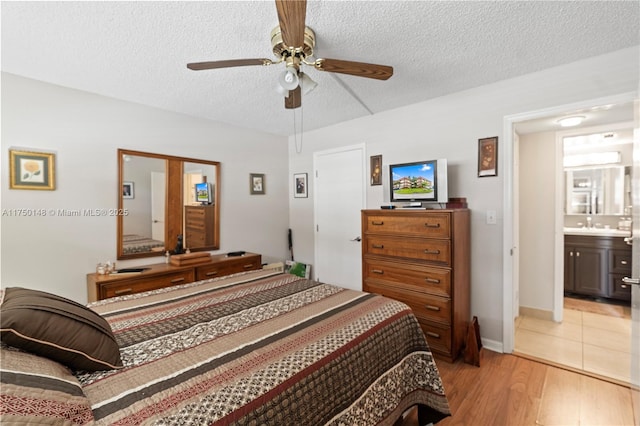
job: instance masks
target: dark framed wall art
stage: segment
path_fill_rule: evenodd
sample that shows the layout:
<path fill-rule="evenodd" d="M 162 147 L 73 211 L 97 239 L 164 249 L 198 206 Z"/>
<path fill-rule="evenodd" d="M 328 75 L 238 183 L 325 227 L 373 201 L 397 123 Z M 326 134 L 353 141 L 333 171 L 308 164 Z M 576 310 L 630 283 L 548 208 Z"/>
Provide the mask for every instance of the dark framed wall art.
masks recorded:
<path fill-rule="evenodd" d="M 308 198 L 307 185 L 307 173 L 299 173 L 294 175 L 294 198 Z"/>
<path fill-rule="evenodd" d="M 265 194 L 265 174 L 259 174 L 251 173 L 250 176 L 250 194 L 255 195 L 261 195 Z"/>
<path fill-rule="evenodd" d="M 497 176 L 498 170 L 498 137 L 492 137 L 488 138 L 478 139 L 478 177 L 484 177 Z"/>

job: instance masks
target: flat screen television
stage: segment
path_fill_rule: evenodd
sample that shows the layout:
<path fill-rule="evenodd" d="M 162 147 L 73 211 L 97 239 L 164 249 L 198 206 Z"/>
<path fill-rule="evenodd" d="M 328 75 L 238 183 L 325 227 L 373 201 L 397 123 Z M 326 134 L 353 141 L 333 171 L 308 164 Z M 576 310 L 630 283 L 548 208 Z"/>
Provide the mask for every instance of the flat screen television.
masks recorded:
<path fill-rule="evenodd" d="M 204 204 L 212 204 L 213 200 L 213 187 L 211 183 L 204 182 L 195 184 L 195 201 Z"/>
<path fill-rule="evenodd" d="M 424 203 L 448 203 L 447 159 L 436 159 L 438 160 L 418 161 L 407 163 L 389 165 L 389 180 L 390 202 L 407 202 L 414 206 L 420 206 Z"/>

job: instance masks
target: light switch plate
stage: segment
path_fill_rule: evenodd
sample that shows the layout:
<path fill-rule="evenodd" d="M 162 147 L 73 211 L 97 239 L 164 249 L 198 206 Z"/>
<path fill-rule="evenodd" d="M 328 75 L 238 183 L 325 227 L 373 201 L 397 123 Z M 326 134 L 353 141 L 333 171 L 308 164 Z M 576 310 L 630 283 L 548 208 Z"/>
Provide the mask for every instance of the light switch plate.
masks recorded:
<path fill-rule="evenodd" d="M 496 224 L 496 211 L 492 210 L 487 210 L 486 215 L 486 223 L 489 224 L 493 225 Z"/>

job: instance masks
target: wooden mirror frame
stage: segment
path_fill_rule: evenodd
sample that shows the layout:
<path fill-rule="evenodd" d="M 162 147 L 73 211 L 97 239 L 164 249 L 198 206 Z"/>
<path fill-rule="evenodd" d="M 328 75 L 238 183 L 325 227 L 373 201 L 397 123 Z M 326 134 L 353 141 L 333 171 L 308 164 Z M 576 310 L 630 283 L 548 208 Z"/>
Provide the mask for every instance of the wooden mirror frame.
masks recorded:
<path fill-rule="evenodd" d="M 165 227 L 164 250 L 160 252 L 154 251 L 125 254 L 123 244 L 123 234 L 124 228 L 123 215 L 117 215 L 117 260 L 160 256 L 166 251 L 172 251 L 177 243 L 177 236 L 184 233 L 184 220 L 183 183 L 184 163 L 197 163 L 215 166 L 214 207 L 214 238 L 213 245 L 195 248 L 188 248 L 192 251 L 218 250 L 220 246 L 219 238 L 220 232 L 220 188 L 221 166 L 220 162 L 166 155 L 123 149 L 118 149 L 118 205 L 119 211 L 124 211 L 124 203 L 122 190 L 124 181 L 124 156 L 127 155 L 161 159 L 165 161 L 166 182 L 165 191 Z"/>

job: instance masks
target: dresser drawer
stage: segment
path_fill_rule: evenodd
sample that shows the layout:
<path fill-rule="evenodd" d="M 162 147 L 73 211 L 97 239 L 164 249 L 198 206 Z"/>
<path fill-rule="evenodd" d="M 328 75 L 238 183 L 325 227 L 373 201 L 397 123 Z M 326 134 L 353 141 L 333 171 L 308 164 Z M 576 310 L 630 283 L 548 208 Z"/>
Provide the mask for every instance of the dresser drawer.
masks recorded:
<path fill-rule="evenodd" d="M 426 266 L 364 258 L 363 278 L 365 281 L 376 280 L 416 291 L 422 291 L 445 297 L 451 296 L 451 271 L 447 269 L 430 267 Z"/>
<path fill-rule="evenodd" d="M 194 218 L 200 218 L 200 219 L 204 218 L 206 213 L 205 209 L 198 207 L 189 207 L 185 209 L 187 219 Z"/>
<path fill-rule="evenodd" d="M 423 321 L 419 321 L 421 327 L 424 333 L 431 350 L 435 353 L 440 353 L 448 357 L 451 357 L 452 339 L 452 335 L 450 327 Z"/>
<path fill-rule="evenodd" d="M 450 266 L 450 240 L 446 240 L 419 238 L 407 238 L 386 236 L 370 235 L 365 237 L 363 249 L 365 254 L 379 255 L 425 261 L 446 266 Z"/>
<path fill-rule="evenodd" d="M 185 222 L 185 227 L 188 228 L 193 229 L 199 232 L 204 232 L 205 228 L 205 224 L 203 220 L 199 219 L 198 220 L 192 219 L 187 219 Z"/>
<path fill-rule="evenodd" d="M 368 215 L 363 223 L 364 233 L 388 234 L 414 236 L 422 236 L 432 238 L 449 238 L 451 229 L 450 224 L 450 215 L 447 213 L 433 213 L 423 216 L 419 215 L 407 216 L 400 212 L 396 214 L 378 215 Z"/>
<path fill-rule="evenodd" d="M 261 265 L 261 256 L 250 256 L 248 257 L 244 257 L 230 258 L 226 261 L 207 265 L 198 266 L 196 269 L 196 279 L 199 280 L 214 278 L 221 276 L 228 275 L 240 272 L 260 269 Z"/>
<path fill-rule="evenodd" d="M 631 259 L 632 255 L 631 250 L 626 250 L 611 249 L 609 252 L 609 272 L 626 273 L 631 273 L 631 269 L 632 263 Z"/>
<path fill-rule="evenodd" d="M 194 281 L 194 273 L 191 268 L 190 270 L 142 278 L 143 279 L 134 279 L 119 280 L 109 283 L 102 284 L 100 287 L 101 299 L 130 294 L 138 293 L 151 290 L 189 283 Z"/>
<path fill-rule="evenodd" d="M 410 306 L 416 317 L 420 320 L 433 321 L 449 325 L 451 320 L 451 299 L 430 295 L 425 293 L 421 293 L 409 291 L 404 291 L 395 287 L 391 287 L 370 281 L 365 283 L 364 288 L 365 291 L 382 295 L 402 302 Z"/>

